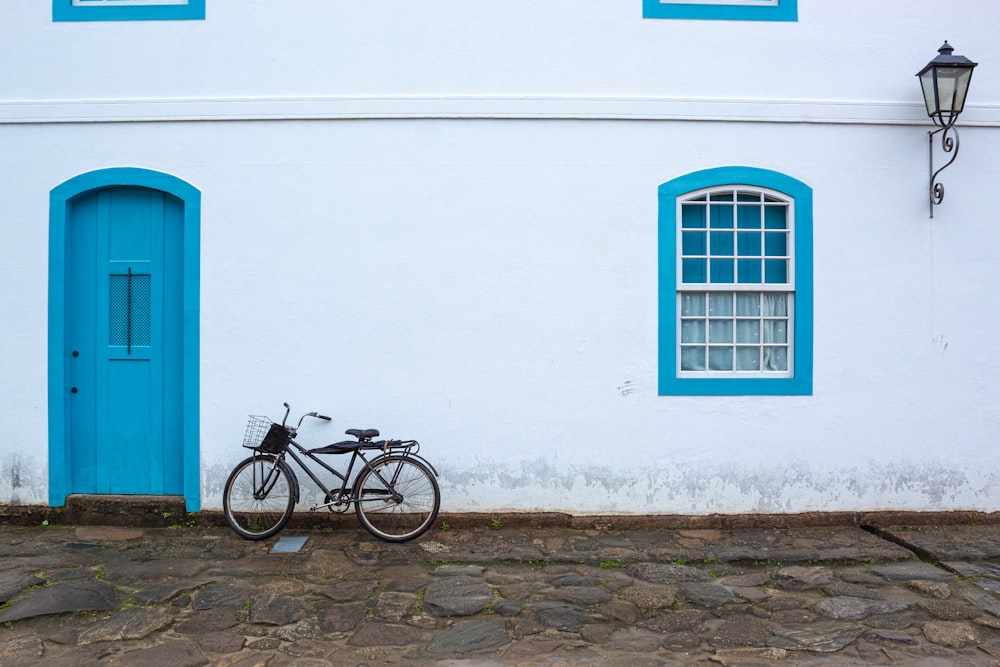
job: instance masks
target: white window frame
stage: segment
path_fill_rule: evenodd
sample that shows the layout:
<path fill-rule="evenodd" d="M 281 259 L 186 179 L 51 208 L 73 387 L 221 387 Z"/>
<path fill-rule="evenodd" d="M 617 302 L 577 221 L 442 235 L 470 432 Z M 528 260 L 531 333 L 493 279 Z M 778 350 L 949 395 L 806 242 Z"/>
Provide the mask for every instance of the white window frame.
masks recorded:
<path fill-rule="evenodd" d="M 676 273 L 676 327 L 676 372 L 678 378 L 794 378 L 795 268 L 795 201 L 776 191 L 767 188 L 738 185 L 704 187 L 678 198 L 676 204 L 676 242 L 677 254 Z M 762 312 L 753 317 L 739 315 L 734 305 L 730 314 L 712 316 L 708 303 L 714 294 L 738 295 L 736 294 L 779 294 L 786 297 L 786 311 L 784 317 L 767 317 Z M 738 347 L 757 347 L 759 360 L 765 347 L 785 348 L 786 368 L 779 370 L 737 370 L 735 355 Z M 684 255 L 683 233 L 695 230 L 683 226 L 683 206 L 705 206 L 705 255 Z M 738 343 L 737 322 L 754 320 L 761 322 L 758 333 L 762 334 L 764 320 L 785 321 L 785 343 L 766 344 L 761 334 L 757 343 Z M 733 282 L 713 282 L 709 264 L 713 258 L 733 261 Z M 760 207 L 761 219 L 760 228 L 741 228 L 738 223 L 738 208 L 739 204 Z M 710 368 L 710 350 L 714 347 L 732 349 L 733 361 L 731 370 L 714 370 Z M 684 282 L 684 258 L 705 260 L 705 282 Z M 705 347 L 705 366 L 703 370 L 683 369 L 683 348 Z M 738 262 L 740 258 L 759 261 L 760 282 L 739 282 Z M 738 233 L 760 233 L 760 255 L 740 255 Z M 731 206 L 733 218 L 731 227 L 712 227 L 710 211 L 715 196 L 714 205 Z M 684 295 L 706 294 L 704 315 L 696 317 L 684 314 L 683 301 Z M 768 232 L 764 210 L 767 206 L 785 208 L 785 230 L 781 232 L 774 228 Z M 712 254 L 712 233 L 726 233 L 732 230 L 732 255 Z M 765 282 L 766 270 L 763 265 L 768 259 L 785 262 L 785 282 Z M 704 321 L 703 343 L 685 343 L 683 332 L 684 322 Z M 767 255 L 765 236 L 770 233 L 784 233 L 785 255 Z M 713 342 L 710 329 L 712 322 L 732 321 L 729 341 Z M 757 201 L 746 200 L 747 194 L 755 196 Z M 729 197 L 730 201 L 723 201 L 720 197 Z"/>

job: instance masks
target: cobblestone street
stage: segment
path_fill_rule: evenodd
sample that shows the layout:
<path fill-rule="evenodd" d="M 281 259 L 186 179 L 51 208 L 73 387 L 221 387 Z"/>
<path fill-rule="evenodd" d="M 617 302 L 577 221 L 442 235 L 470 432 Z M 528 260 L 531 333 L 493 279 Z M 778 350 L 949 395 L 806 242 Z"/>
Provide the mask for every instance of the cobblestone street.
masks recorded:
<path fill-rule="evenodd" d="M 387 664 L 468 665 L 991 665 L 1000 664 L 1000 567 L 989 560 L 1000 556 L 1000 526 L 966 526 L 883 528 L 878 535 L 855 527 L 718 530 L 580 530 L 565 528 L 436 528 L 415 542 L 399 545 L 380 543 L 359 529 L 287 530 L 283 537 L 308 537 L 298 553 L 272 553 L 275 542 L 245 542 L 226 529 L 207 527 L 141 528 L 84 526 L 0 527 L 0 665 L 141 665 L 145 667 L 210 665 L 368 665 Z"/>

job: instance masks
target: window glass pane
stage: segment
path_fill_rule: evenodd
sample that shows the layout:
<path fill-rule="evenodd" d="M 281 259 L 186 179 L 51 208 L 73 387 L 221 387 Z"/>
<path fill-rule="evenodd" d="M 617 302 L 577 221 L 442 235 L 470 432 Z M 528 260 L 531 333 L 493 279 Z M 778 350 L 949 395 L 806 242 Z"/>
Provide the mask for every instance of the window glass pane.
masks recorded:
<path fill-rule="evenodd" d="M 736 294 L 736 312 L 737 316 L 750 316 L 755 317 L 760 315 L 760 302 L 759 295 L 755 293 L 751 294 L 745 293 Z"/>
<path fill-rule="evenodd" d="M 760 342 L 760 324 L 759 320 L 736 320 L 736 343 L 752 343 L 756 344 Z"/>
<path fill-rule="evenodd" d="M 699 205 L 682 205 L 682 228 L 687 229 L 702 229 L 706 227 L 705 216 L 705 206 Z"/>
<path fill-rule="evenodd" d="M 715 259 L 713 258 L 710 263 L 711 283 L 734 283 L 734 260 L 730 259 Z"/>
<path fill-rule="evenodd" d="M 733 234 L 730 232 L 711 232 L 711 255 L 716 256 L 731 256 L 734 254 L 733 239 Z"/>
<path fill-rule="evenodd" d="M 783 232 L 772 232 L 764 234 L 764 245 L 765 255 L 769 257 L 783 257 L 787 255 L 787 234 Z"/>
<path fill-rule="evenodd" d="M 788 371 L 787 356 L 787 348 L 783 347 L 763 347 L 763 370 L 776 371 Z"/>
<path fill-rule="evenodd" d="M 681 343 L 705 343 L 705 320 L 683 320 L 681 324 Z"/>
<path fill-rule="evenodd" d="M 704 294 L 684 294 L 681 299 L 681 312 L 682 316 L 705 316 L 705 304 L 706 300 Z"/>
<path fill-rule="evenodd" d="M 700 346 L 696 347 L 686 347 L 681 347 L 681 370 L 688 371 L 701 371 L 705 370 L 705 348 Z"/>
<path fill-rule="evenodd" d="M 787 295 L 783 294 L 764 294 L 762 299 L 763 303 L 763 315 L 770 317 L 787 317 Z"/>
<path fill-rule="evenodd" d="M 729 343 L 733 342 L 733 320 L 709 320 L 709 343 Z"/>
<path fill-rule="evenodd" d="M 709 300 L 709 315 L 713 317 L 720 317 L 731 316 L 733 313 L 732 298 L 732 294 L 728 293 L 724 294 L 711 294 Z"/>
<path fill-rule="evenodd" d="M 775 339 L 775 342 L 788 343 L 787 328 L 788 322 L 786 318 L 782 320 L 779 320 L 774 323 L 773 331 Z"/>
<path fill-rule="evenodd" d="M 737 227 L 741 229 L 761 229 L 761 206 L 744 206 L 737 206 Z"/>
<path fill-rule="evenodd" d="M 710 206 L 710 227 L 714 229 L 733 229 L 733 205 L 713 205 Z"/>
<path fill-rule="evenodd" d="M 709 370 L 728 371 L 733 369 L 733 349 L 730 347 L 711 347 L 709 350 Z"/>
<path fill-rule="evenodd" d="M 763 327 L 764 343 L 787 343 L 787 328 L 786 324 L 787 320 L 782 319 L 780 320 L 763 320 Z"/>
<path fill-rule="evenodd" d="M 684 259 L 682 262 L 682 281 L 685 283 L 705 283 L 707 278 L 706 273 L 706 260 L 702 259 Z"/>
<path fill-rule="evenodd" d="M 752 260 L 741 260 L 738 260 L 738 283 L 761 283 L 761 261 L 756 259 Z"/>
<path fill-rule="evenodd" d="M 787 264 L 786 260 L 765 260 L 765 283 L 787 283 Z"/>
<path fill-rule="evenodd" d="M 706 232 L 688 232 L 686 231 L 682 233 L 682 255 L 707 255 L 706 240 Z"/>
<path fill-rule="evenodd" d="M 714 202 L 718 201 L 731 202 L 733 201 L 733 192 L 719 192 L 711 194 L 710 200 Z"/>
<path fill-rule="evenodd" d="M 742 202 L 758 202 L 761 200 L 761 196 L 759 193 L 751 192 L 737 192 L 737 201 Z"/>
<path fill-rule="evenodd" d="M 760 371 L 760 348 L 756 347 L 736 347 L 736 371 Z"/>
<path fill-rule="evenodd" d="M 761 237 L 760 233 L 754 232 L 737 232 L 737 241 L 738 255 L 746 257 L 748 256 L 761 257 Z"/>
<path fill-rule="evenodd" d="M 765 229 L 787 229 L 787 224 L 786 220 L 787 206 L 765 206 L 764 211 Z"/>

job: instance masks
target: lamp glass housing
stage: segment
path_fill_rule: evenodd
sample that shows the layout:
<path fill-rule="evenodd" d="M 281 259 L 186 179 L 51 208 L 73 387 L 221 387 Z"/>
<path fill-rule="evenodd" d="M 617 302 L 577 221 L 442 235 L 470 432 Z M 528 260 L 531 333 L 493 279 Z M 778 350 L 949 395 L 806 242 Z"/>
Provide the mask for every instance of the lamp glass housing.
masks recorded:
<path fill-rule="evenodd" d="M 953 49 L 946 41 L 939 51 L 939 55 L 918 73 L 928 114 L 938 126 L 947 127 L 952 126 L 963 110 L 973 70 L 978 65 L 963 56 L 952 56 Z"/>

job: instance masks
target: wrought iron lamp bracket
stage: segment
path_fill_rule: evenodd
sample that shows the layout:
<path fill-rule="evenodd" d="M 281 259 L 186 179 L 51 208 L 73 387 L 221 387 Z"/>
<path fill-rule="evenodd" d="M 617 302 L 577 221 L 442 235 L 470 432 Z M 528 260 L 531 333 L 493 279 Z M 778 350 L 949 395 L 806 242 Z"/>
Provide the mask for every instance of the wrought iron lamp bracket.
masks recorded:
<path fill-rule="evenodd" d="M 940 204 L 944 197 L 944 186 L 937 181 L 937 176 L 954 162 L 957 157 L 959 148 L 959 133 L 951 124 L 932 131 L 928 132 L 929 148 L 929 172 L 930 176 L 929 193 L 929 208 L 930 218 L 934 217 L 934 206 Z M 950 159 L 936 170 L 934 168 L 934 135 L 941 133 L 941 148 L 944 153 L 953 153 Z"/>

